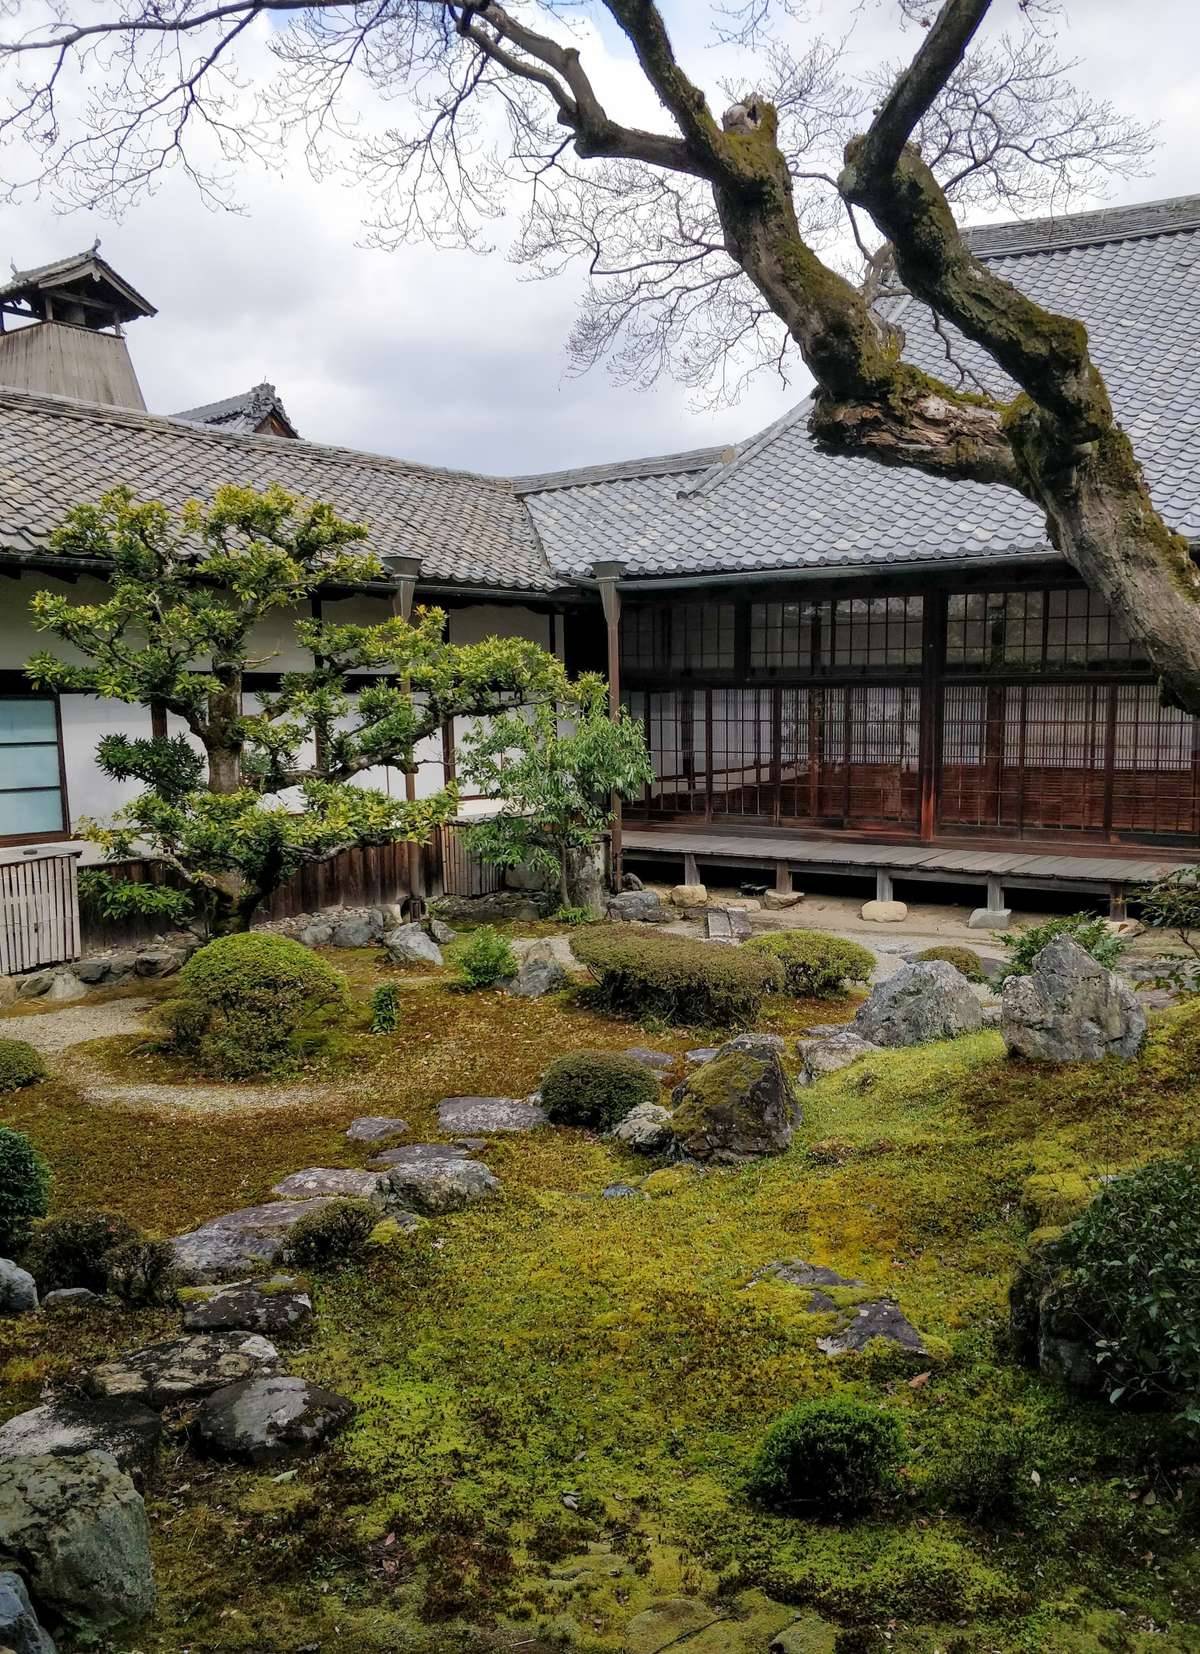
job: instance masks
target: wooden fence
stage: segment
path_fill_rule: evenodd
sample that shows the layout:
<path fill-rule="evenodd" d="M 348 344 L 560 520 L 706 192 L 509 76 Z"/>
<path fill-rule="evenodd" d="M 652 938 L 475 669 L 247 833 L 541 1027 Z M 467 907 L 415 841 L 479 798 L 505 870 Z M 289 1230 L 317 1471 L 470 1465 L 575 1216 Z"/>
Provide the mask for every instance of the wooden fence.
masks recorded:
<path fill-rule="evenodd" d="M 75 852 L 58 852 L 29 857 L 22 855 L 0 864 L 0 974 L 8 975 L 80 957 L 81 942 Z"/>

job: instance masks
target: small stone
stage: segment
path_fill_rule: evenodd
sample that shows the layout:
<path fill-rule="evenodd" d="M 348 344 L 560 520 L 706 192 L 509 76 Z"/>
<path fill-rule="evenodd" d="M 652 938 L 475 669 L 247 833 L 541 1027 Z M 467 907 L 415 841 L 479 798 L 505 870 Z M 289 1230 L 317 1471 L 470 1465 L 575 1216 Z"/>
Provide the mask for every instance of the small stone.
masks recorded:
<path fill-rule="evenodd" d="M 659 1072 L 665 1072 L 673 1067 L 676 1060 L 671 1054 L 640 1046 L 625 1049 L 623 1054 L 646 1068 Z"/>
<path fill-rule="evenodd" d="M 383 945 L 393 962 L 403 964 L 425 964 L 440 968 L 444 962 L 440 948 L 419 923 L 410 923 L 398 927 L 383 937 Z"/>
<path fill-rule="evenodd" d="M 168 948 L 147 949 L 138 953 L 135 966 L 135 974 L 146 977 L 163 977 L 173 974 L 179 970 L 184 962 L 184 952 Z"/>
<path fill-rule="evenodd" d="M 188 1336 L 143 1348 L 94 1368 L 88 1378 L 88 1390 L 97 1397 L 134 1399 L 158 1408 L 183 1400 L 203 1396 L 223 1386 L 271 1369 L 278 1358 L 277 1348 L 262 1336 L 237 1332 L 214 1332 Z"/>
<path fill-rule="evenodd" d="M 49 1402 L 12 1417 L 0 1427 L 0 1461 L 32 1455 L 64 1456 L 93 1451 L 110 1453 L 123 1471 L 141 1474 L 150 1469 L 156 1459 L 163 1426 L 159 1414 L 137 1401 L 80 1397 Z"/>
<path fill-rule="evenodd" d="M 638 891 L 625 891 L 609 899 L 607 910 L 608 919 L 625 922 L 664 923 L 671 915 L 661 901 L 656 891 L 643 889 Z"/>
<path fill-rule="evenodd" d="M 102 1296 L 86 1288 L 77 1287 L 58 1289 L 47 1293 L 40 1304 L 43 1311 L 55 1311 L 92 1308 L 102 1306 L 104 1302 Z"/>
<path fill-rule="evenodd" d="M 0 1553 L 19 1567 L 38 1603 L 86 1639 L 141 1620 L 155 1608 L 155 1591 L 144 1502 L 131 1480 L 107 1453 L 91 1451 L 69 1456 L 35 1455 L 0 1463 Z"/>
<path fill-rule="evenodd" d="M 711 1061 L 718 1054 L 719 1047 L 706 1047 L 704 1048 L 695 1048 L 685 1053 L 685 1062 L 689 1068 L 699 1067 Z"/>
<path fill-rule="evenodd" d="M 829 1337 L 818 1340 L 818 1348 L 829 1357 L 862 1351 L 872 1340 L 877 1338 L 899 1346 L 917 1356 L 924 1357 L 927 1353 L 921 1336 L 904 1316 L 895 1302 L 887 1298 L 860 1304 L 855 1308 L 849 1321 L 843 1328 Z"/>
<path fill-rule="evenodd" d="M 432 940 L 440 946 L 444 946 L 454 941 L 457 934 L 452 927 L 435 917 L 430 917 L 424 921 L 425 929 Z"/>
<path fill-rule="evenodd" d="M 704 907 L 708 901 L 708 891 L 704 884 L 685 884 L 672 887 L 668 899 L 674 906 L 683 908 Z"/>
<path fill-rule="evenodd" d="M 495 1198 L 500 1192 L 500 1183 L 493 1173 L 479 1162 L 461 1156 L 457 1159 L 392 1165 L 388 1174 L 393 1196 L 400 1205 L 427 1214 L 436 1215 L 459 1210 L 485 1199 Z"/>
<path fill-rule="evenodd" d="M 308 1168 L 291 1174 L 273 1187 L 272 1195 L 285 1200 L 321 1197 L 380 1200 L 382 1192 L 382 1177 L 376 1172 L 339 1168 Z"/>
<path fill-rule="evenodd" d="M 629 1198 L 647 1198 L 640 1189 L 627 1183 L 618 1182 L 606 1186 L 601 1192 L 601 1197 L 610 1200 Z"/>
<path fill-rule="evenodd" d="M 621 885 L 622 892 L 637 892 L 644 889 L 643 881 L 636 875 L 630 872 L 622 874 Z"/>
<path fill-rule="evenodd" d="M 904 902 L 895 900 L 881 900 L 873 899 L 865 903 L 860 910 L 860 917 L 867 921 L 887 924 L 904 922 L 908 916 L 908 908 Z"/>
<path fill-rule="evenodd" d="M 407 1167 L 454 1162 L 469 1158 L 474 1146 L 467 1143 L 449 1144 L 410 1144 L 383 1151 L 372 1158 L 371 1167 L 381 1169 L 397 1166 Z"/>
<path fill-rule="evenodd" d="M 808 1085 L 827 1074 L 837 1071 L 883 1048 L 879 1045 L 859 1036 L 846 1027 L 827 1037 L 799 1040 L 798 1050 L 803 1066 L 800 1078 L 802 1084 Z"/>
<path fill-rule="evenodd" d="M 266 1279 L 235 1283 L 214 1289 L 206 1297 L 189 1301 L 185 1307 L 182 1320 L 184 1330 L 190 1332 L 237 1331 L 261 1333 L 273 1339 L 292 1336 L 307 1326 L 313 1316 L 312 1299 L 296 1277 L 274 1276 Z"/>
<path fill-rule="evenodd" d="M 352 1418 L 354 1407 L 348 1399 L 301 1378 L 276 1375 L 234 1383 L 211 1394 L 199 1410 L 193 1429 L 198 1447 L 217 1457 L 259 1465 L 310 1453 Z"/>
<path fill-rule="evenodd" d="M 666 1108 L 654 1103 L 644 1103 L 636 1106 L 615 1126 L 610 1134 L 612 1138 L 629 1148 L 642 1153 L 662 1153 L 673 1145 L 672 1114 Z"/>
<path fill-rule="evenodd" d="M 97 985 L 106 979 L 109 973 L 109 962 L 107 958 L 100 957 L 75 961 L 70 968 L 79 980 L 89 985 Z"/>
<path fill-rule="evenodd" d="M 345 1134 L 347 1139 L 354 1142 L 373 1143 L 384 1142 L 405 1134 L 410 1128 L 406 1121 L 393 1117 L 359 1117 L 352 1121 Z"/>
<path fill-rule="evenodd" d="M 804 893 L 797 891 L 784 892 L 768 889 L 763 892 L 761 900 L 764 911 L 785 911 L 794 908 L 804 900 Z"/>
<path fill-rule="evenodd" d="M 527 1132 L 547 1124 L 547 1114 L 540 1105 L 531 1101 L 506 1098 L 465 1096 L 444 1099 L 438 1106 L 438 1121 L 440 1129 L 449 1134 Z"/>
<path fill-rule="evenodd" d="M 36 1310 L 38 1306 L 38 1292 L 33 1276 L 11 1260 L 0 1258 L 0 1315 L 17 1315 Z"/>
<path fill-rule="evenodd" d="M 317 919 L 306 925 L 297 932 L 296 939 L 303 945 L 310 949 L 330 945 L 334 932 L 334 925 L 328 921 Z"/>
<path fill-rule="evenodd" d="M 0 1572 L 0 1648 L 11 1654 L 56 1654 L 55 1643 L 41 1625 L 31 1604 L 24 1582 L 18 1574 L 11 1572 Z"/>
<path fill-rule="evenodd" d="M 706 937 L 711 940 L 738 942 L 745 940 L 752 934 L 752 928 L 748 915 L 742 907 L 729 905 L 722 907 L 709 907 L 705 915 Z"/>
<path fill-rule="evenodd" d="M 967 920 L 968 928 L 975 929 L 1003 931 L 1008 930 L 1012 915 L 1011 909 L 1006 908 L 998 909 L 984 907 L 973 910 Z"/>

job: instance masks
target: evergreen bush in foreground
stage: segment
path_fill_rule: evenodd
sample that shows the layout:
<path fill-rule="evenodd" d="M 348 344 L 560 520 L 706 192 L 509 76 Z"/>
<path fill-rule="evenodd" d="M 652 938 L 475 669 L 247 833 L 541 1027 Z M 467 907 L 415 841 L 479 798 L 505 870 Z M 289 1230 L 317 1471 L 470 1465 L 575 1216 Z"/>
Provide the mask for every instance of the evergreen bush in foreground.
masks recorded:
<path fill-rule="evenodd" d="M 0 1248 L 7 1257 L 24 1244 L 34 1221 L 45 1216 L 47 1208 L 51 1176 L 48 1166 L 24 1134 L 0 1126 Z"/>
<path fill-rule="evenodd" d="M 136 1227 L 119 1214 L 86 1209 L 50 1219 L 40 1225 L 34 1235 L 25 1261 L 42 1294 L 52 1290 L 82 1287 L 101 1294 L 108 1288 L 107 1260 L 116 1249 L 139 1241 L 141 1237 Z"/>
<path fill-rule="evenodd" d="M 0 1093 L 10 1092 L 39 1082 L 47 1077 L 47 1070 L 41 1057 L 34 1047 L 25 1041 L 14 1039 L 0 1039 Z"/>
<path fill-rule="evenodd" d="M 636 1106 L 658 1101 L 659 1085 L 654 1076 L 641 1064 L 627 1055 L 599 1051 L 575 1053 L 561 1057 L 547 1070 L 541 1085 L 542 1101 L 550 1120 L 556 1124 L 575 1126 L 601 1131 L 610 1129 L 626 1117 Z"/>
<path fill-rule="evenodd" d="M 757 1453 L 750 1475 L 750 1493 L 760 1502 L 777 1510 L 827 1517 L 844 1517 L 860 1514 L 897 1488 L 896 1474 L 905 1444 L 899 1421 L 884 1411 L 847 1398 L 805 1401 L 780 1417 L 769 1429 Z"/>
<path fill-rule="evenodd" d="M 781 991 L 785 975 L 779 962 L 743 947 L 715 945 L 678 937 L 647 934 L 623 925 L 604 925 L 585 930 L 572 940 L 573 952 L 594 978 L 593 1000 L 604 1010 L 641 1019 L 652 1016 L 668 1023 L 716 1027 L 745 1026 L 754 1020 L 767 993 Z"/>
<path fill-rule="evenodd" d="M 874 965 L 874 956 L 869 949 L 854 942 L 819 932 L 795 930 L 754 937 L 744 945 L 748 949 L 778 961 L 784 971 L 787 991 L 797 997 L 831 998 L 840 996 L 848 983 L 869 981 Z"/>

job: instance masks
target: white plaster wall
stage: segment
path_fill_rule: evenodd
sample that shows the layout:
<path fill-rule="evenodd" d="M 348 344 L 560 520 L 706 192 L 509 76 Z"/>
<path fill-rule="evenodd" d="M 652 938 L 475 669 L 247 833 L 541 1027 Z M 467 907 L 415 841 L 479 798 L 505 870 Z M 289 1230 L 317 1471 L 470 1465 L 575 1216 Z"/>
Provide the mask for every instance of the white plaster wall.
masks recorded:
<path fill-rule="evenodd" d="M 547 649 L 550 645 L 550 617 L 519 605 L 477 604 L 448 610 L 450 642 L 461 645 L 472 644 L 491 636 L 505 637 L 514 636 L 525 637 Z"/>
<path fill-rule="evenodd" d="M 151 736 L 151 717 L 148 709 L 113 700 L 71 694 L 60 697 L 60 710 L 64 763 L 67 785 L 67 805 L 72 825 L 83 815 L 103 822 L 140 790 L 138 782 L 118 782 L 105 775 L 96 761 L 95 748 L 101 736 L 108 734 L 125 734 L 134 738 Z"/>
<path fill-rule="evenodd" d="M 92 578 L 82 578 L 73 584 L 39 574 L 23 573 L 17 581 L 0 580 L 0 670 L 20 670 L 31 655 L 41 650 L 50 649 L 63 659 L 77 663 L 85 659 L 80 653 L 47 634 L 35 631 L 30 613 L 30 604 L 36 591 L 43 588 L 66 597 L 76 604 L 90 604 L 104 601 L 110 594 L 108 584 Z"/>

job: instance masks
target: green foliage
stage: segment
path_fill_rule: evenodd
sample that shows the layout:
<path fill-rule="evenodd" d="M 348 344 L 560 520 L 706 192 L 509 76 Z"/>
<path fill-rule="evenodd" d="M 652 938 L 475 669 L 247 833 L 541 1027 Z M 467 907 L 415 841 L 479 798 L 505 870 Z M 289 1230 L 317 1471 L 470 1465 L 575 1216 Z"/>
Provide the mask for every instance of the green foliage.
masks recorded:
<path fill-rule="evenodd" d="M 318 1015 L 347 1005 L 346 979 L 325 961 L 290 938 L 258 932 L 219 937 L 197 952 L 179 974 L 179 997 L 168 1013 L 175 1047 L 189 1056 L 203 1072 L 231 1079 L 284 1070 L 293 1061 L 296 1038 Z"/>
<path fill-rule="evenodd" d="M 493 987 L 517 975 L 519 968 L 517 959 L 507 939 L 491 926 L 483 925 L 470 934 L 458 953 L 459 985 L 467 991 Z"/>
<path fill-rule="evenodd" d="M 371 1001 L 371 1032 L 377 1034 L 388 1034 L 396 1032 L 399 1025 L 399 1013 L 400 991 L 394 982 L 386 982 L 378 985 L 373 991 Z"/>
<path fill-rule="evenodd" d="M 136 1239 L 126 1241 L 110 1250 L 104 1258 L 107 1290 L 128 1308 L 142 1308 L 173 1305 L 177 1300 L 181 1280 L 174 1251 L 169 1241 L 161 1239 Z"/>
<path fill-rule="evenodd" d="M 558 907 L 550 916 L 552 922 L 570 927 L 595 923 L 598 916 L 589 908 L 577 906 Z"/>
<path fill-rule="evenodd" d="M 25 1262 L 42 1293 L 63 1288 L 82 1287 L 101 1294 L 107 1289 L 107 1260 L 116 1249 L 141 1240 L 137 1228 L 118 1213 L 95 1210 L 81 1210 L 50 1219 L 39 1225 L 34 1235 Z"/>
<path fill-rule="evenodd" d="M 27 1240 L 32 1223 L 46 1214 L 51 1176 L 49 1168 L 24 1134 L 6 1127 L 0 1127 L 0 1248 L 8 1257 Z"/>
<path fill-rule="evenodd" d="M 1046 1251 L 1048 1264 L 1059 1276 L 1055 1291 L 1061 1305 L 1087 1327 L 1101 1363 L 1105 1391 L 1112 1401 L 1183 1401 L 1200 1419 L 1200 1316 L 1197 1296 L 1200 1279 L 1200 1150 L 1194 1149 L 1180 1157 L 1159 1159 L 1106 1185 L 1087 1210 Z"/>
<path fill-rule="evenodd" d="M 743 945 L 748 949 L 778 961 L 784 971 L 787 991 L 798 997 L 830 998 L 840 996 L 847 983 L 869 981 L 875 960 L 870 950 L 856 943 L 819 932 L 791 930 L 752 938 Z"/>
<path fill-rule="evenodd" d="M 916 961 L 925 962 L 944 961 L 949 963 L 971 982 L 980 983 L 987 979 L 982 959 L 976 951 L 966 946 L 948 944 L 933 946 L 914 955 Z"/>
<path fill-rule="evenodd" d="M 640 1018 L 657 1018 L 669 1023 L 718 1027 L 746 1025 L 754 1020 L 766 994 L 781 990 L 785 976 L 779 962 L 743 947 L 717 947 L 680 937 L 649 934 L 621 925 L 605 925 L 583 932 L 571 946 L 595 980 L 594 1000 L 608 1011 Z"/>
<path fill-rule="evenodd" d="M 33 1046 L 23 1040 L 0 1038 L 0 1094 L 38 1083 L 47 1077 L 47 1069 L 41 1056 Z"/>
<path fill-rule="evenodd" d="M 896 1473 L 905 1446 L 899 1420 L 877 1408 L 843 1397 L 803 1402 L 778 1419 L 767 1432 L 751 1468 L 749 1486 L 752 1496 L 773 1509 L 830 1517 L 857 1516 L 897 1489 Z"/>
<path fill-rule="evenodd" d="M 959 1512 L 974 1522 L 1030 1521 L 1045 1504 L 1040 1467 L 1045 1462 L 1046 1444 L 1026 1421 L 1001 1417 L 980 1417 L 968 1413 L 958 1417 L 930 1463 L 927 1481 L 928 1496 L 936 1506 Z"/>
<path fill-rule="evenodd" d="M 1188 956 L 1163 964 L 1156 983 L 1182 991 L 1195 992 L 1200 986 L 1200 867 L 1192 866 L 1177 870 L 1152 884 L 1141 894 L 1141 916 L 1149 925 L 1172 932 Z"/>
<path fill-rule="evenodd" d="M 121 879 L 102 868 L 90 868 L 79 871 L 78 883 L 81 906 L 106 920 L 118 920 L 136 916 L 163 919 L 174 925 L 183 925 L 192 915 L 195 905 L 192 893 L 168 885 Z"/>
<path fill-rule="evenodd" d="M 347 1198 L 335 1200 L 306 1214 L 291 1230 L 288 1243 L 288 1257 L 296 1267 L 314 1269 L 335 1266 L 357 1259 L 364 1252 L 369 1237 L 379 1220 L 380 1212 L 368 1200 Z"/>
<path fill-rule="evenodd" d="M 1090 913 L 1083 912 L 1072 915 L 1053 918 L 1040 925 L 1026 927 L 1001 939 L 1010 956 L 1002 972 L 1002 978 L 1030 973 L 1037 955 L 1046 945 L 1060 935 L 1067 935 L 1102 965 L 1111 970 L 1115 967 L 1126 946 L 1124 939 L 1116 936 L 1108 929 L 1106 920 Z"/>
<path fill-rule="evenodd" d="M 576 1126 L 602 1131 L 613 1128 L 637 1105 L 659 1101 L 659 1085 L 653 1074 L 633 1058 L 619 1053 L 585 1051 L 563 1056 L 551 1065 L 541 1082 L 542 1101 L 550 1120 L 556 1124 Z"/>
<path fill-rule="evenodd" d="M 69 661 L 44 650 L 26 664 L 36 686 L 159 707 L 183 720 L 205 750 L 208 769 L 184 735 L 140 740 L 109 734 L 98 745 L 99 764 L 112 778 L 141 782 L 143 790 L 106 824 L 83 819 L 76 828 L 115 860 L 149 851 L 171 867 L 221 931 L 246 927 L 260 902 L 301 867 L 347 847 L 423 838 L 456 809 L 454 789 L 414 802 L 347 783 L 372 767 L 410 768 L 417 745 L 452 717 L 485 716 L 525 701 L 552 700 L 566 688 L 566 675 L 556 658 L 527 640 L 490 638 L 465 647 L 447 644 L 442 611 L 418 610 L 411 623 L 395 616 L 371 627 L 295 621 L 295 641 L 312 659 L 307 670 L 287 672 L 251 713 L 244 707 L 244 675 L 263 668 L 262 622 L 317 595 L 324 586 L 380 582 L 386 571 L 365 545 L 366 527 L 340 519 L 329 505 L 302 499 L 275 485 L 262 491 L 226 485 L 208 503 L 190 502 L 177 515 L 120 487 L 71 512 L 52 538 L 57 553 L 104 558 L 113 567 L 106 600 L 89 605 L 44 588 L 32 599 L 34 625 L 68 647 Z M 170 897 L 91 881 L 95 900 L 114 904 L 113 916 L 141 913 L 181 917 Z M 303 808 L 286 808 L 269 798 L 299 788 Z M 351 680 L 364 672 L 375 677 L 361 692 Z"/>
<path fill-rule="evenodd" d="M 642 728 L 624 709 L 614 721 L 607 709 L 607 685 L 595 675 L 585 675 L 565 689 L 556 703 L 510 713 L 476 726 L 463 742 L 462 771 L 501 806 L 496 815 L 467 830 L 468 847 L 485 861 L 500 866 L 530 865 L 558 882 L 562 909 L 573 907 L 569 870 L 571 852 L 595 848 L 611 821 L 613 793 L 630 798 L 654 778 Z"/>

